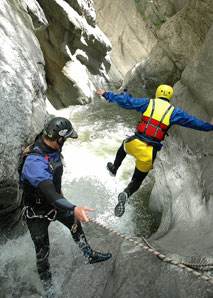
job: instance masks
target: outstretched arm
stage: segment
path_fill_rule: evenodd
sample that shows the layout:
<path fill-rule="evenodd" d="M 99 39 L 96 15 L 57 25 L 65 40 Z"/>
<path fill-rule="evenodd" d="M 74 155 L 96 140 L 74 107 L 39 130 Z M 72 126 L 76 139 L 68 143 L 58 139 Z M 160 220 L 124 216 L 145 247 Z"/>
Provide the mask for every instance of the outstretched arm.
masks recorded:
<path fill-rule="evenodd" d="M 97 94 L 101 95 L 108 101 L 117 104 L 119 107 L 127 109 L 132 109 L 142 113 L 146 110 L 149 103 L 149 98 L 133 98 L 128 92 L 124 92 L 121 94 L 115 94 L 111 92 L 106 92 L 106 91 L 102 89 L 98 89 L 100 90 L 97 90 Z"/>
<path fill-rule="evenodd" d="M 170 120 L 170 123 L 171 125 L 178 124 L 178 125 L 194 129 L 204 131 L 209 131 L 213 130 L 213 118 L 211 122 L 212 123 L 205 122 L 195 117 L 188 114 L 184 111 L 176 107 L 172 113 Z"/>

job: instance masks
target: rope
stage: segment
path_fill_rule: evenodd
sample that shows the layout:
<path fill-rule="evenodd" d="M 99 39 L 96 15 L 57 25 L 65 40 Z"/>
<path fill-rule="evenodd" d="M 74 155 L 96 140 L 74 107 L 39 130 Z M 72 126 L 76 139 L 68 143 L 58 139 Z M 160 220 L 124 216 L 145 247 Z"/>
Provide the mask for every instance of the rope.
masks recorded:
<path fill-rule="evenodd" d="M 181 264 L 183 264 L 187 266 L 194 267 L 212 267 L 213 265 L 213 263 L 201 264 L 193 263 L 181 262 Z M 211 269 L 206 269 L 209 270 Z"/>
<path fill-rule="evenodd" d="M 175 265 L 180 268 L 181 268 L 186 271 L 191 273 L 196 276 L 206 281 L 211 284 L 213 284 L 213 279 L 209 278 L 209 277 L 202 274 L 189 267 L 190 266 L 212 266 L 213 264 L 195 264 L 181 263 L 176 261 L 169 257 L 162 254 L 153 248 L 144 237 L 142 237 L 143 241 L 147 244 L 147 246 L 123 234 L 118 232 L 113 229 L 106 226 L 100 223 L 93 219 L 90 219 L 90 222 L 92 222 L 101 227 L 107 230 L 124 239 L 133 243 L 137 246 L 141 247 L 147 251 L 152 253 L 162 260 L 162 261 Z"/>

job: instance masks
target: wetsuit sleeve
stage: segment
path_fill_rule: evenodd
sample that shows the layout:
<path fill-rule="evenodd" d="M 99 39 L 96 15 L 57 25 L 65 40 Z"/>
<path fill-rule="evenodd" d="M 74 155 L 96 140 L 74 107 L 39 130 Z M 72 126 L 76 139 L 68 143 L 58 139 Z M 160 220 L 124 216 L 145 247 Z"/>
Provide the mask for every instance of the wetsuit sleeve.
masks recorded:
<path fill-rule="evenodd" d="M 41 182 L 40 182 L 38 186 L 39 190 L 42 192 L 46 199 L 48 203 L 52 205 L 52 206 L 62 210 L 69 211 L 73 212 L 72 214 L 74 214 L 74 208 L 77 207 L 71 203 L 66 199 L 56 192 L 55 187 L 52 180 L 46 180 Z"/>
<path fill-rule="evenodd" d="M 108 101 L 117 104 L 119 107 L 127 109 L 132 109 L 137 111 L 141 113 L 145 112 L 146 108 L 147 109 L 149 102 L 150 99 L 148 98 L 133 98 L 128 92 L 124 92 L 121 94 L 115 94 L 111 92 L 105 92 L 103 95 L 103 97 Z"/>
<path fill-rule="evenodd" d="M 172 125 L 176 124 L 181 126 L 191 128 L 196 130 L 205 131 L 209 131 L 213 130 L 213 125 L 207 122 L 205 122 L 195 117 L 188 114 L 184 111 L 176 107 L 172 113 L 171 116 L 170 120 L 170 124 Z"/>

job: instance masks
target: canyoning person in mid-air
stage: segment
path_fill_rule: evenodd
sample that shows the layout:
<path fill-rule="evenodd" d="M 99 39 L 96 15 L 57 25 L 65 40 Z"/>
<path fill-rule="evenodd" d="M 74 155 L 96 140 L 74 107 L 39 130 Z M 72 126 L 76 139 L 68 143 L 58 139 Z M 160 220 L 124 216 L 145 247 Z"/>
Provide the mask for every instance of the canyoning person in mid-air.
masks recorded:
<path fill-rule="evenodd" d="M 63 169 L 63 158 L 61 153 L 64 142 L 69 138 L 77 139 L 78 135 L 73 128 L 71 123 L 68 119 L 61 117 L 55 117 L 46 124 L 41 134 L 36 139 L 34 144 L 26 149 L 20 160 L 19 168 L 20 178 L 20 185 L 23 190 L 24 215 L 33 241 L 35 246 L 37 267 L 38 273 L 48 297 L 54 297 L 54 289 L 52 283 L 52 276 L 48 259 L 49 255 L 49 239 L 48 228 L 50 223 L 56 220 L 60 222 L 67 227 L 70 231 L 74 240 L 78 245 L 80 249 L 90 264 L 107 260 L 111 257 L 111 253 L 100 253 L 93 250 L 90 246 L 85 236 L 80 222 L 89 222 L 89 217 L 85 212 L 94 210 L 85 206 L 79 207 L 74 205 L 65 198 L 62 192 L 61 188 Z"/>
<path fill-rule="evenodd" d="M 173 87 L 166 85 L 160 85 L 156 91 L 155 98 L 134 98 L 126 91 L 119 94 L 114 94 L 101 89 L 97 90 L 97 94 L 102 95 L 108 102 L 116 104 L 123 109 L 135 110 L 142 114 L 142 118 L 137 127 L 135 133 L 131 136 L 123 140 L 122 144 L 118 150 L 114 162 L 115 163 L 107 162 L 107 169 L 112 176 L 116 176 L 117 171 L 126 155 L 126 154 L 130 154 L 136 159 L 136 163 L 134 172 L 130 182 L 127 186 L 118 196 L 118 203 L 115 208 L 115 216 L 120 217 L 125 213 L 125 205 L 129 197 L 138 190 L 140 186 L 150 170 L 152 169 L 157 152 L 161 149 L 163 140 L 169 128 L 174 124 L 202 131 L 209 131 L 213 130 L 213 119 L 210 123 L 202 121 L 195 117 L 188 114 L 177 107 L 173 107 L 170 102 L 173 95 Z"/>

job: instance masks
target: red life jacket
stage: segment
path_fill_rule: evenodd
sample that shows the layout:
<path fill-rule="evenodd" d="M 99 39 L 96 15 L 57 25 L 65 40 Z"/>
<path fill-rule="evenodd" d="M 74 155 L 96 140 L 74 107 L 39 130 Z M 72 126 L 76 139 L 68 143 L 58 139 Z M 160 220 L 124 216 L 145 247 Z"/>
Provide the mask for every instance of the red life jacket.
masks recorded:
<path fill-rule="evenodd" d="M 170 103 L 162 99 L 158 98 L 156 99 L 150 99 L 150 101 L 146 111 L 142 114 L 142 119 L 137 128 L 137 129 L 141 134 L 146 136 L 147 137 L 157 141 L 162 141 L 170 125 L 170 118 L 174 108 Z"/>

